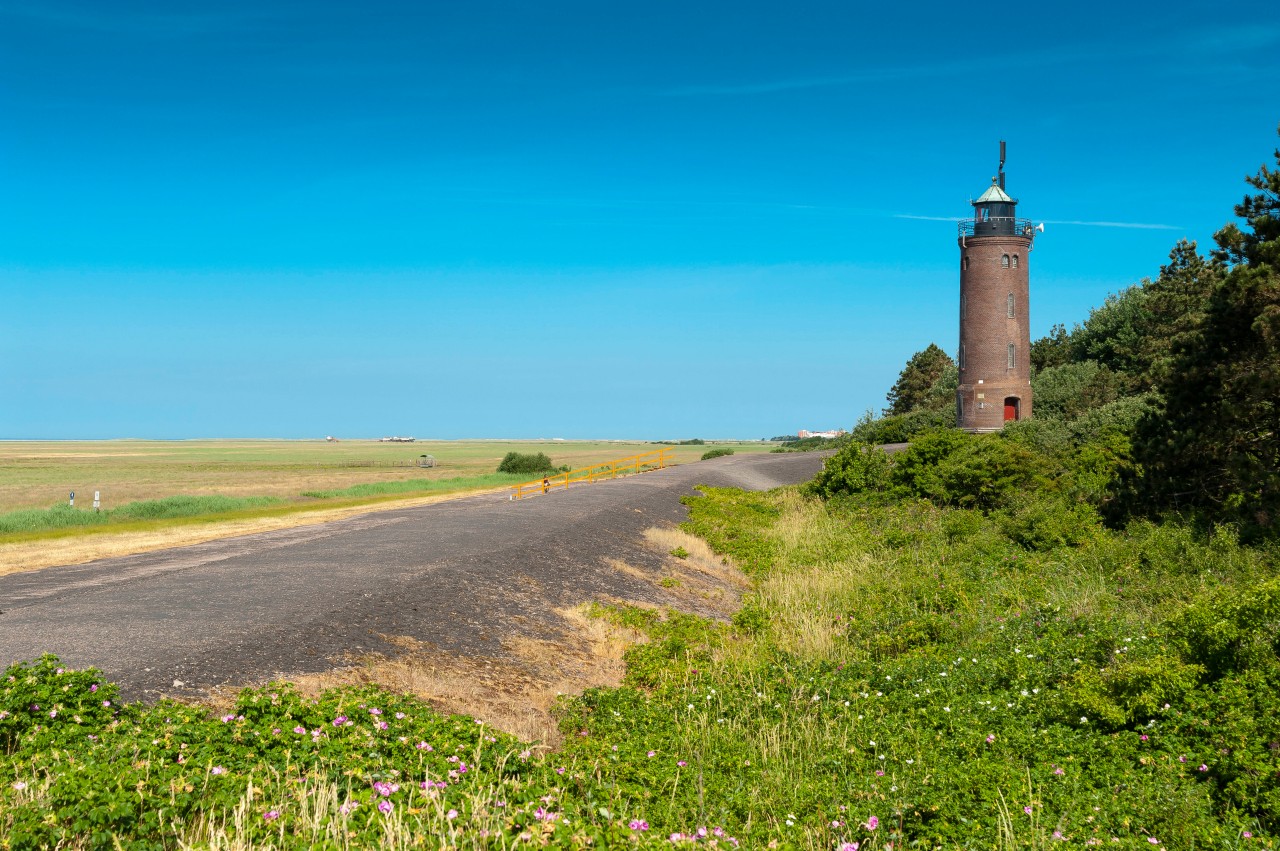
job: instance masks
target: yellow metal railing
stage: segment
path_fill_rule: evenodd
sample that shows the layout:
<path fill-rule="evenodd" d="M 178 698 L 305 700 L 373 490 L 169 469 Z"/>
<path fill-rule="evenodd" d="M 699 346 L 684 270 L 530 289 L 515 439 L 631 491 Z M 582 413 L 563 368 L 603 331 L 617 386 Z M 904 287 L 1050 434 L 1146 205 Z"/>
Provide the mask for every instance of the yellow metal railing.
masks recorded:
<path fill-rule="evenodd" d="M 664 468 L 672 461 L 674 449 L 664 448 L 655 451 L 629 456 L 519 484 L 512 487 L 511 499 L 520 499 L 527 495 L 546 493 L 555 488 L 568 488 L 570 484 L 582 483 L 615 478 L 620 474 L 638 473 L 648 469 L 657 469 Z"/>

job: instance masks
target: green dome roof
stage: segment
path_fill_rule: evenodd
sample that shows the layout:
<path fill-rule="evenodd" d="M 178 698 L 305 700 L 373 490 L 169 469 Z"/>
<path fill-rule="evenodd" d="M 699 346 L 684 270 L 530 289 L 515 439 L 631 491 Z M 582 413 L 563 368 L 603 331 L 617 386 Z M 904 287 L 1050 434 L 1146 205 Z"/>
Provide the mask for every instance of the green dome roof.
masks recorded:
<path fill-rule="evenodd" d="M 1017 202 L 1003 191 L 993 179 L 993 183 L 977 200 L 973 202 L 976 205 L 990 203 L 1005 203 L 1016 204 Z"/>

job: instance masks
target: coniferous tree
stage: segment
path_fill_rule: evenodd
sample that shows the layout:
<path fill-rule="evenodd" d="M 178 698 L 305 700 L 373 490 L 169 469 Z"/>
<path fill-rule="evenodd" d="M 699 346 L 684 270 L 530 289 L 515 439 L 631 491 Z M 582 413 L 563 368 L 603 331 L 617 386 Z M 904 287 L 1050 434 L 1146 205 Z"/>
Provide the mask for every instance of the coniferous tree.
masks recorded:
<path fill-rule="evenodd" d="M 954 362 L 940 347 L 931 343 L 926 349 L 916 353 L 911 357 L 887 396 L 889 406 L 885 411 L 887 415 L 905 414 L 924 406 L 932 389 L 946 374 L 948 367 L 954 367 Z"/>
<path fill-rule="evenodd" d="M 1144 467 L 1144 476 L 1133 485 L 1140 504 L 1153 508 L 1195 512 L 1212 521 L 1228 520 L 1240 523 L 1248 531 L 1272 536 L 1280 530 L 1280 171 L 1263 166 L 1257 175 L 1245 179 L 1257 191 L 1234 209 L 1245 225 L 1229 224 L 1216 234 L 1213 260 L 1221 274 L 1196 325 L 1172 337 L 1168 360 L 1156 387 L 1167 400 L 1162 414 L 1149 415 L 1140 422 L 1135 439 L 1135 457 Z M 1198 280 L 1203 276 L 1193 261 L 1185 257 L 1173 274 L 1193 273 Z"/>

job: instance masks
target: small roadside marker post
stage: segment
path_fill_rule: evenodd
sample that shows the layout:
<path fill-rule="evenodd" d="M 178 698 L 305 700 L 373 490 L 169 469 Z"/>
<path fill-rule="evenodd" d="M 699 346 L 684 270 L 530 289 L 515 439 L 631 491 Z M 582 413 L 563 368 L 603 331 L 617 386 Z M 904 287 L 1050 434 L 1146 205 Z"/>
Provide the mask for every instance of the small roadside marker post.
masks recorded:
<path fill-rule="evenodd" d="M 95 490 L 94 495 L 93 505 L 95 512 L 100 512 L 100 492 Z"/>
<path fill-rule="evenodd" d="M 69 503 L 70 507 L 74 507 L 75 492 L 71 491 L 69 495 Z"/>

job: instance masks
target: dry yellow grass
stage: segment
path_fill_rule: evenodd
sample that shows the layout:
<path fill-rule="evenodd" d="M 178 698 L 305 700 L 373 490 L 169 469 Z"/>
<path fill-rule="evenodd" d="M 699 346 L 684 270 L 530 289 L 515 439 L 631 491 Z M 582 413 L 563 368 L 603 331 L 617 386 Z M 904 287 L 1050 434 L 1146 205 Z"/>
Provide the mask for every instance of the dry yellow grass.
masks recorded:
<path fill-rule="evenodd" d="M 671 555 L 671 565 L 683 573 L 695 571 L 740 589 L 750 587 L 750 582 L 744 574 L 722 557 L 715 554 L 705 541 L 674 527 L 652 527 L 644 532 L 645 541 L 652 547 L 669 555 L 674 550 L 681 547 L 688 555 L 682 559 Z"/>
<path fill-rule="evenodd" d="M 80 564 L 99 559 L 117 557 L 201 543 L 231 537 L 325 523 L 373 512 L 425 505 L 505 488 L 482 491 L 410 497 L 375 503 L 335 508 L 321 508 L 279 516 L 179 525 L 148 531 L 115 531 L 108 527 L 87 535 L 0 544 L 0 576 L 58 565 Z"/>
<path fill-rule="evenodd" d="M 757 584 L 756 591 L 766 608 L 778 613 L 774 634 L 780 646 L 802 658 L 823 659 L 839 658 L 843 646 L 838 642 L 839 631 L 834 625 L 834 615 L 847 611 L 849 589 L 867 587 L 875 577 L 872 572 L 884 569 L 868 557 L 857 559 L 846 554 L 826 551 L 827 542 L 838 539 L 837 523 L 818 502 L 794 492 L 784 492 L 781 501 L 781 516 L 772 531 L 785 549 L 799 556 L 810 568 L 765 578 Z"/>

